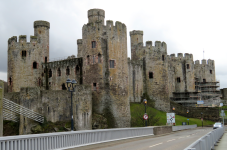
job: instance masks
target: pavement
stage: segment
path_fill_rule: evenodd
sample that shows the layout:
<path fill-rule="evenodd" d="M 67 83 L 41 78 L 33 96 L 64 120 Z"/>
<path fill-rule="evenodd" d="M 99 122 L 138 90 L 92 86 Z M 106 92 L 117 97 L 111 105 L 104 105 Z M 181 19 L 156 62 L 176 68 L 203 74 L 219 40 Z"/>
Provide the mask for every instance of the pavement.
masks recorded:
<path fill-rule="evenodd" d="M 98 144 L 69 149 L 70 150 L 147 150 L 145 149 L 154 150 L 182 150 L 198 139 L 205 135 L 209 132 L 213 130 L 213 128 L 211 127 L 202 127 L 204 128 L 199 127 L 199 128 L 192 129 L 174 132 L 170 134 L 161 135 L 155 136 L 144 137 L 131 139 L 109 142 Z"/>
<path fill-rule="evenodd" d="M 225 133 L 224 134 L 217 144 L 218 145 L 213 148 L 216 150 L 227 150 L 227 126 L 225 126 Z"/>

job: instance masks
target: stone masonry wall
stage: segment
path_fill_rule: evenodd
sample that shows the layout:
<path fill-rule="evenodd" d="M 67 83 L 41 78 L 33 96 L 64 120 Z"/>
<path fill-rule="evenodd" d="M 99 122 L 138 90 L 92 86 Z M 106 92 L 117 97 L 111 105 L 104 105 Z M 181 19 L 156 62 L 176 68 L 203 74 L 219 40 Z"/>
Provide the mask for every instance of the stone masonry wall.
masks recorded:
<path fill-rule="evenodd" d="M 27 38 L 26 35 L 23 35 L 19 36 L 19 41 L 17 41 L 17 37 L 15 36 L 14 36 L 8 40 L 8 75 L 7 73 L 8 79 L 8 88 L 9 92 L 19 92 L 21 87 L 33 87 L 42 86 L 41 74 L 43 69 L 41 65 L 41 63 L 42 63 L 49 60 L 49 30 L 50 26 L 49 22 L 41 21 L 35 21 L 34 24 L 34 36 L 30 36 L 30 42 L 27 42 Z M 33 64 L 36 63 L 36 68 Z"/>
<path fill-rule="evenodd" d="M 4 88 L 4 84 L 0 79 L 0 137 L 3 136 L 3 102 Z"/>

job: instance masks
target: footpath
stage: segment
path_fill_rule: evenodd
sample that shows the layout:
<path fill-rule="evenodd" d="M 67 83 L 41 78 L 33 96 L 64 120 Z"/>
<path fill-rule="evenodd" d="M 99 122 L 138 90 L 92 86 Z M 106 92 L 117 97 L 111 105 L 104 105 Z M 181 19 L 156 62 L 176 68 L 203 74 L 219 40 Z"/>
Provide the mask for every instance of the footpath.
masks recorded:
<path fill-rule="evenodd" d="M 225 126 L 225 133 L 224 134 L 217 144 L 218 145 L 213 148 L 216 150 L 227 150 L 227 126 Z"/>

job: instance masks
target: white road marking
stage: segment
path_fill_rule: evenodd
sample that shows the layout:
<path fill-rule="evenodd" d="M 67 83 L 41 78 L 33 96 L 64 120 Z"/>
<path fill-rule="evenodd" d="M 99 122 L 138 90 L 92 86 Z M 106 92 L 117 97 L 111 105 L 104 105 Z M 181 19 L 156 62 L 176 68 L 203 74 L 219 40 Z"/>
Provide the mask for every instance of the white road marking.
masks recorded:
<path fill-rule="evenodd" d="M 189 136 L 191 135 L 187 136 L 187 137 L 191 137 Z"/>
<path fill-rule="evenodd" d="M 169 140 L 166 142 L 174 141 L 176 139 L 171 139 L 173 140 Z"/>
<path fill-rule="evenodd" d="M 183 137 L 179 137 L 178 139 L 185 138 Z"/>
<path fill-rule="evenodd" d="M 160 143 L 156 144 L 149 147 L 152 147 L 163 144 L 164 143 Z"/>

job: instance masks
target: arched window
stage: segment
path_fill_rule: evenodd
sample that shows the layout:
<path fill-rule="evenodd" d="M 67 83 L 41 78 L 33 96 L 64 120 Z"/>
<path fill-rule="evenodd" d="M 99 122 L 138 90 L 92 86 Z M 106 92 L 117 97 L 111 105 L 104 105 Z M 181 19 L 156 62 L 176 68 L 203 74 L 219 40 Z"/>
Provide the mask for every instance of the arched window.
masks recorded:
<path fill-rule="evenodd" d="M 67 66 L 66 73 L 66 75 L 70 75 L 70 71 L 69 66 Z"/>
<path fill-rule="evenodd" d="M 64 82 L 62 85 L 62 90 L 67 90 Z"/>
<path fill-rule="evenodd" d="M 33 62 L 33 69 L 37 69 L 38 64 L 36 63 L 38 62 Z"/>
<path fill-rule="evenodd" d="M 75 69 L 75 73 L 78 74 L 79 74 L 80 70 L 79 66 L 77 65 Z"/>
<path fill-rule="evenodd" d="M 52 71 L 53 70 L 49 69 L 49 78 L 53 77 L 52 76 Z"/>
<path fill-rule="evenodd" d="M 101 54 L 98 54 L 98 63 L 101 63 Z"/>
<path fill-rule="evenodd" d="M 61 76 L 61 71 L 59 67 L 57 71 L 57 76 Z"/>
<path fill-rule="evenodd" d="M 87 63 L 89 66 L 90 62 L 90 58 L 88 54 L 87 59 Z"/>

